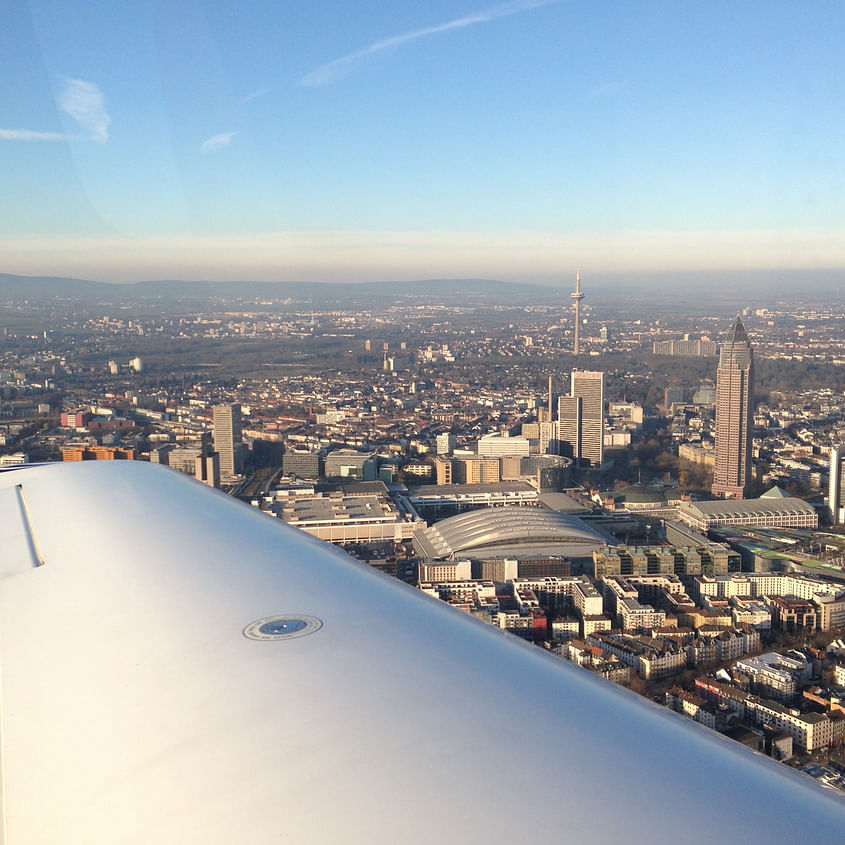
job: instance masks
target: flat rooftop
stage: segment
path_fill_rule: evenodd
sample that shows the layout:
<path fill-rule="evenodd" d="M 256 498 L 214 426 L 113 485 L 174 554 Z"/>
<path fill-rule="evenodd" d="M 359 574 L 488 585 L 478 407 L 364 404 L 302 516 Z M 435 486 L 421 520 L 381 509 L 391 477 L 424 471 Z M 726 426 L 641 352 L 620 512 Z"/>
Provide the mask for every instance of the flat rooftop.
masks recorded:
<path fill-rule="evenodd" d="M 528 492 L 537 493 L 536 488 L 526 482 L 518 481 L 505 482 L 470 484 L 424 485 L 408 486 L 408 496 L 414 498 L 421 496 L 432 496 L 473 495 L 515 492 L 527 493 Z"/>

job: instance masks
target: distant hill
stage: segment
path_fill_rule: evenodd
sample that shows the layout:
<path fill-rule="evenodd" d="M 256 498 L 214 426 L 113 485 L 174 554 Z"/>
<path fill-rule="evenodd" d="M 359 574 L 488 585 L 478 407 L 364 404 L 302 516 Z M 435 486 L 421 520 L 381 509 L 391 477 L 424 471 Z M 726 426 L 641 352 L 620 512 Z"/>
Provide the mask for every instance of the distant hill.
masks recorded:
<path fill-rule="evenodd" d="M 0 274 L 0 300 L 59 300 L 106 303 L 117 306 L 135 303 L 182 302 L 194 306 L 216 308 L 216 301 L 253 300 L 284 300 L 292 307 L 360 309 L 392 303 L 501 306 L 547 305 L 570 309 L 571 280 L 562 280 L 559 285 L 522 284 L 492 279 L 437 279 L 352 283 L 155 280 L 121 284 L 62 277 L 41 277 Z M 845 270 L 798 270 L 684 271 L 643 274 L 604 274 L 582 286 L 589 304 L 609 317 L 628 315 L 632 311 L 653 314 L 734 313 L 745 306 L 758 307 L 784 301 L 842 303 L 845 298 Z"/>
<path fill-rule="evenodd" d="M 102 285 L 96 282 L 72 278 L 58 277 L 35 277 L 6 274 L 0 274 L 0 298 L 30 298 L 34 299 L 57 298 L 70 298 L 77 299 L 95 297 L 101 290 L 117 287 L 113 285 Z"/>
<path fill-rule="evenodd" d="M 122 284 L 106 283 L 64 277 L 36 277 L 0 274 L 0 299 L 104 301 L 115 303 L 154 299 L 174 300 L 245 299 L 287 299 L 305 304 L 359 306 L 411 300 L 439 301 L 452 304 L 475 303 L 515 305 L 564 302 L 565 298 L 563 291 L 544 286 L 483 279 L 435 279 L 415 281 L 352 283 L 278 282 L 237 282 L 161 280 Z"/>

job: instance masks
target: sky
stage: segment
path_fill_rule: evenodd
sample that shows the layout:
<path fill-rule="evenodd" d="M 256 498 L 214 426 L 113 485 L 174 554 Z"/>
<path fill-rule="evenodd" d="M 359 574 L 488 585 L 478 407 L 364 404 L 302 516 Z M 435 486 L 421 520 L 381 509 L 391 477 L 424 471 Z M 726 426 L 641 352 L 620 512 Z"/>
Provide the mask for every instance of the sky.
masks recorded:
<path fill-rule="evenodd" d="M 676 2 L 430 0 L 424 3 L 377 0 L 250 0 L 133 0 L 11 0 L 0 5 L 0 272 L 127 281 L 157 278 L 343 281 L 475 277 L 558 284 L 581 268 L 582 279 L 678 271 L 845 269 L 845 5 L 841 2 Z"/>

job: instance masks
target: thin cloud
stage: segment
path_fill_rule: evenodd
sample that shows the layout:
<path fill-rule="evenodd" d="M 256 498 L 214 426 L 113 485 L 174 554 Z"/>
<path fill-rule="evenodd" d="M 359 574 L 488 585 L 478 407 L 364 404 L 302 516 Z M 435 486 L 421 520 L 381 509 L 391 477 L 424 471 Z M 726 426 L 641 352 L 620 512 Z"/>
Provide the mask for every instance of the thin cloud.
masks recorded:
<path fill-rule="evenodd" d="M 250 93 L 241 98 L 238 105 L 243 105 L 249 102 L 266 96 L 272 89 L 271 87 L 265 87 L 267 88 L 260 89 Z"/>
<path fill-rule="evenodd" d="M 62 133 L 37 131 L 22 129 L 0 129 L 0 139 L 5 140 L 19 140 L 28 141 L 32 140 L 39 141 L 58 141 L 67 140 L 73 137 Z"/>
<path fill-rule="evenodd" d="M 108 139 L 108 130 L 111 120 L 105 108 L 103 94 L 95 84 L 81 80 L 69 78 L 64 78 L 64 87 L 59 96 L 58 101 L 62 110 L 75 120 L 86 133 L 90 140 L 105 143 Z"/>
<path fill-rule="evenodd" d="M 53 132 L 47 132 L 25 129 L 0 129 L 0 140 L 41 141 L 54 141 L 85 140 L 105 143 L 108 139 L 108 129 L 111 119 L 106 111 L 103 94 L 97 85 L 83 80 L 64 77 L 62 81 L 62 87 L 57 99 L 59 107 L 77 123 L 83 131 L 83 135 Z"/>
<path fill-rule="evenodd" d="M 424 28 L 401 34 L 373 43 L 359 50 L 320 66 L 311 71 L 299 80 L 302 86 L 317 87 L 329 84 L 351 73 L 362 58 L 384 50 L 398 47 L 416 40 L 446 32 L 471 26 L 518 14 L 536 8 L 560 2 L 560 0 L 514 0 L 438 25 Z"/>
<path fill-rule="evenodd" d="M 218 134 L 211 137 L 206 140 L 201 144 L 200 148 L 202 152 L 215 152 L 229 145 L 230 141 L 239 132 L 233 131 Z"/>

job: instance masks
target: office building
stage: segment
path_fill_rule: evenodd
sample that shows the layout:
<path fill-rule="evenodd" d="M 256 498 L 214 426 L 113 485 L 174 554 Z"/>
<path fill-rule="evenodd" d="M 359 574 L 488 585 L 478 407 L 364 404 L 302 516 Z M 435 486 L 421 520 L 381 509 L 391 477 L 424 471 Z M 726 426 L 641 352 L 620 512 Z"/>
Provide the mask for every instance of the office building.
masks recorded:
<path fill-rule="evenodd" d="M 438 485 L 449 485 L 453 483 L 452 459 L 448 458 L 443 458 L 438 456 L 434 458 L 434 464 L 436 483 Z"/>
<path fill-rule="evenodd" d="M 677 386 L 672 387 L 668 387 L 664 389 L 664 406 L 667 411 L 671 411 L 673 404 L 682 404 L 685 399 L 685 391 L 683 387 Z"/>
<path fill-rule="evenodd" d="M 581 429 L 580 425 L 581 417 L 581 398 L 570 396 L 559 396 L 558 403 L 557 438 L 552 441 L 551 451 L 561 454 L 572 459 L 574 464 L 578 465 L 581 445 L 580 439 Z"/>
<path fill-rule="evenodd" d="M 364 481 L 376 481 L 377 467 L 376 452 L 362 452 L 352 449 L 341 448 L 330 452 L 325 458 L 325 474 L 327 478 L 341 478 Z"/>
<path fill-rule="evenodd" d="M 828 505 L 834 525 L 845 522 L 845 445 L 836 445 L 831 447 L 830 454 L 830 467 Z"/>
<path fill-rule="evenodd" d="M 511 437 L 507 433 L 495 432 L 481 436 L 476 447 L 479 457 L 524 456 L 529 455 L 530 451 L 528 437 Z"/>
<path fill-rule="evenodd" d="M 714 384 L 708 380 L 701 382 L 700 386 L 693 395 L 692 403 L 698 405 L 711 405 L 715 404 L 716 393 Z"/>
<path fill-rule="evenodd" d="M 150 462 L 167 466 L 189 475 L 194 474 L 196 459 L 202 455 L 202 449 L 200 445 L 187 445 L 178 447 L 174 444 L 165 444 L 159 448 L 150 450 Z"/>
<path fill-rule="evenodd" d="M 479 456 L 475 457 L 457 458 L 452 461 L 452 474 L 453 482 L 457 484 L 482 484 L 497 483 L 501 480 L 500 467 L 500 462 L 498 458 L 487 458 Z"/>
<path fill-rule="evenodd" d="M 284 453 L 282 460 L 282 464 L 283 474 L 287 476 L 295 476 L 302 478 L 314 479 L 319 477 L 320 473 L 320 455 L 315 452 L 311 452 L 304 450 L 291 450 Z"/>
<path fill-rule="evenodd" d="M 300 529 L 319 539 L 336 544 L 390 542 L 398 543 L 412 538 L 417 530 L 425 526 L 424 522 L 409 510 L 400 510 L 386 494 L 386 488 L 381 484 L 381 489 L 370 493 L 344 495 L 345 491 L 335 493 L 279 497 L 270 509 L 287 524 Z"/>
<path fill-rule="evenodd" d="M 716 496 L 741 499 L 746 497 L 751 479 L 751 447 L 753 372 L 753 357 L 750 343 L 741 320 L 737 317 L 734 324 L 721 346 L 716 383 L 715 458 L 712 492 Z"/>
<path fill-rule="evenodd" d="M 204 456 L 196 457 L 195 462 L 194 477 L 199 481 L 215 488 L 219 488 L 220 484 L 219 458 L 219 453 L 212 452 Z"/>
<path fill-rule="evenodd" d="M 242 442 L 241 406 L 237 404 L 217 405 L 213 407 L 213 431 L 214 451 L 219 452 L 219 466 L 221 478 L 228 479 L 234 478 L 240 470 L 239 463 L 239 448 Z"/>
<path fill-rule="evenodd" d="M 127 447 L 88 446 L 86 447 L 68 447 L 62 449 L 62 460 L 66 462 L 71 461 L 104 460 L 135 460 L 135 454 L 134 449 Z"/>
<path fill-rule="evenodd" d="M 197 480 L 212 487 L 220 488 L 220 476 L 219 453 L 212 451 L 211 435 L 207 432 L 202 434 L 200 455 L 195 459 L 194 476 Z"/>
<path fill-rule="evenodd" d="M 556 454 L 558 439 L 555 433 L 556 424 L 551 421 L 539 423 L 539 438 L 538 451 L 540 455 L 552 454 Z"/>
<path fill-rule="evenodd" d="M 604 373 L 592 371 L 575 371 L 571 375 L 571 396 L 560 396 L 558 403 L 558 434 L 559 446 L 563 454 L 573 459 L 579 468 L 599 467 L 603 462 L 604 434 Z"/>
<path fill-rule="evenodd" d="M 419 579 L 421 583 L 428 583 L 462 581 L 469 581 L 472 577 L 470 560 L 464 560 L 425 562 L 419 564 Z"/>
<path fill-rule="evenodd" d="M 427 484 L 408 488 L 408 500 L 415 510 L 430 517 L 439 518 L 445 512 L 451 515 L 458 512 L 480 508 L 499 508 L 504 505 L 513 506 L 538 506 L 539 491 L 523 480 L 504 483 L 472 484 Z"/>
<path fill-rule="evenodd" d="M 692 357 L 715 356 L 717 352 L 717 343 L 705 337 L 698 339 L 691 339 L 689 334 L 685 334 L 682 340 L 653 341 L 653 354 L 680 357 Z"/>
<path fill-rule="evenodd" d="M 75 410 L 77 411 L 62 412 L 60 418 L 60 424 L 62 427 L 77 428 L 85 428 L 91 420 L 92 415 L 89 411 L 83 410 Z"/>

